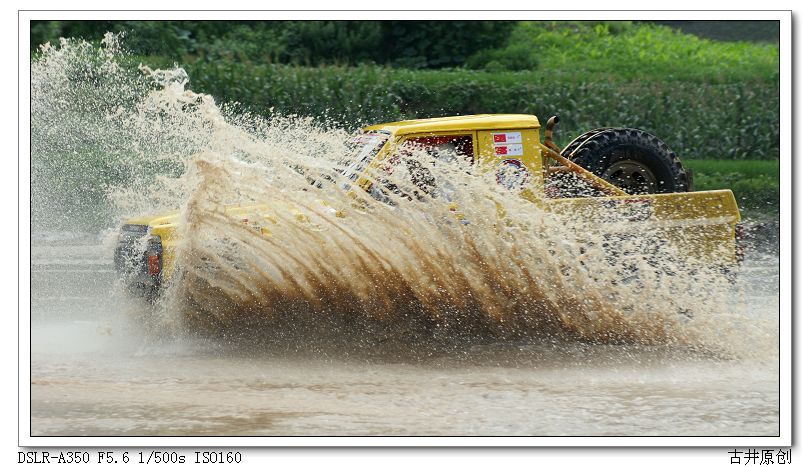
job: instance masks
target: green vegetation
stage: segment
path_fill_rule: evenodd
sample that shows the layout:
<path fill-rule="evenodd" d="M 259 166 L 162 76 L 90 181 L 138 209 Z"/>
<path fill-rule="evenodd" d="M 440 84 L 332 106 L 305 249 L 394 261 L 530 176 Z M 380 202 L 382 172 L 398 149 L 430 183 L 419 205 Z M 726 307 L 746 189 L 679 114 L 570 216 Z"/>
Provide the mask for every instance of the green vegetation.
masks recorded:
<path fill-rule="evenodd" d="M 506 47 L 478 52 L 469 61 L 470 67 L 501 70 L 542 70 L 554 79 L 585 81 L 612 80 L 644 80 L 664 83 L 678 81 L 706 84 L 711 83 L 766 83 L 774 85 L 778 82 L 778 46 L 770 44 L 756 44 L 745 42 L 723 42 L 701 39 L 660 25 L 625 22 L 521 22 L 513 30 Z"/>
<path fill-rule="evenodd" d="M 411 68 L 439 68 L 464 66 L 468 57 L 480 50 L 503 45 L 515 23 L 510 21 L 34 21 L 31 28 L 32 47 L 49 41 L 55 43 L 59 37 L 79 37 L 96 42 L 107 32 L 125 32 L 130 50 L 136 54 L 162 57 L 185 64 L 197 61 L 224 63 L 276 63 L 315 66 L 336 64 L 353 65 L 368 63 Z"/>
<path fill-rule="evenodd" d="M 776 83 L 778 76 L 778 47 L 774 44 L 739 41 L 723 42 L 703 39 L 656 24 L 617 21 L 252 21 L 34 21 L 31 30 L 32 47 L 48 41 L 55 43 L 59 37 L 81 37 L 88 40 L 99 40 L 106 31 L 126 33 L 129 49 L 135 54 L 162 58 L 184 64 L 195 62 L 262 64 L 288 64 L 306 66 L 374 64 L 414 69 L 459 67 L 495 71 L 541 71 L 552 79 L 592 82 L 598 79 L 616 80 L 679 81 L 706 83 L 725 83 L 747 81 Z M 705 22 L 719 30 L 724 22 Z M 760 27 L 773 26 L 764 22 Z"/>
<path fill-rule="evenodd" d="M 354 127 L 376 122 L 405 118 L 484 113 L 525 113 L 537 115 L 543 120 L 556 113 L 562 119 L 557 138 L 562 143 L 592 128 L 611 125 L 642 128 L 659 136 L 685 158 L 764 159 L 778 157 L 779 118 L 777 89 L 769 86 L 754 86 L 748 83 L 697 86 L 682 82 L 663 83 L 636 80 L 618 83 L 557 81 L 537 72 L 511 72 L 485 73 L 468 70 L 419 71 L 371 66 L 309 68 L 279 65 L 197 62 L 186 66 L 193 89 L 214 95 L 219 101 L 236 102 L 256 113 L 267 113 L 271 108 L 284 114 L 315 115 L 326 121 Z"/>

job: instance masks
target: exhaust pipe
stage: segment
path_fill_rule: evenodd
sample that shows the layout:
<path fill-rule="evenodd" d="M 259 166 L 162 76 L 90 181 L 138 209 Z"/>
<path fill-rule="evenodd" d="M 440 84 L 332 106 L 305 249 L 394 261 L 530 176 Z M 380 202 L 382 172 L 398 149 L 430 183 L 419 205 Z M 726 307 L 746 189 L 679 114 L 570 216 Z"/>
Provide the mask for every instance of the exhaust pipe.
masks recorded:
<path fill-rule="evenodd" d="M 554 126 L 560 121 L 559 117 L 555 115 L 549 118 L 546 124 L 544 135 L 545 133 L 544 144 L 545 146 L 559 153 L 560 149 L 554 143 L 552 139 Z"/>

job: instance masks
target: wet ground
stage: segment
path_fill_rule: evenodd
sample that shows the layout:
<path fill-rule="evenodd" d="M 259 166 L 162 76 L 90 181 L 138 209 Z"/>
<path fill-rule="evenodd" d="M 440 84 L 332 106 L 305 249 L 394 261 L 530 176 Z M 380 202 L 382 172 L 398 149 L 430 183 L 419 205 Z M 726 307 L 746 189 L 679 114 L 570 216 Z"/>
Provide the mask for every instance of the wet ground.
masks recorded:
<path fill-rule="evenodd" d="M 469 346 L 456 353 L 431 355 L 420 359 L 388 357 L 368 359 L 360 355 L 289 354 L 264 349 L 234 350 L 223 342 L 155 335 L 139 326 L 134 318 L 144 306 L 117 289 L 111 258 L 97 237 L 36 238 L 32 250 L 32 318 L 31 419 L 32 435 L 580 435 L 692 435 L 765 436 L 778 434 L 778 365 L 775 348 L 762 348 L 738 358 L 720 358 L 683 349 L 613 345 L 592 345 L 574 342 L 514 343 Z M 746 292 L 743 312 L 775 325 L 778 311 L 778 263 L 775 257 L 753 254 L 746 260 L 740 284 Z"/>

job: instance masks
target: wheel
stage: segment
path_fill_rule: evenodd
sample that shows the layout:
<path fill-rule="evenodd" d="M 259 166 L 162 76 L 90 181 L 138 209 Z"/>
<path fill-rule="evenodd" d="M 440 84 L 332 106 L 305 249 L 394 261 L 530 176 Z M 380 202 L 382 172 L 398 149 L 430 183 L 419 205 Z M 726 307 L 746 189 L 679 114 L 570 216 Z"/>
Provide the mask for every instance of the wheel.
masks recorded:
<path fill-rule="evenodd" d="M 563 150 L 562 155 L 614 185 L 631 194 L 679 192 L 689 191 L 688 175 L 677 155 L 662 141 L 655 136 L 642 130 L 626 128 L 607 128 L 590 131 L 576 138 Z"/>

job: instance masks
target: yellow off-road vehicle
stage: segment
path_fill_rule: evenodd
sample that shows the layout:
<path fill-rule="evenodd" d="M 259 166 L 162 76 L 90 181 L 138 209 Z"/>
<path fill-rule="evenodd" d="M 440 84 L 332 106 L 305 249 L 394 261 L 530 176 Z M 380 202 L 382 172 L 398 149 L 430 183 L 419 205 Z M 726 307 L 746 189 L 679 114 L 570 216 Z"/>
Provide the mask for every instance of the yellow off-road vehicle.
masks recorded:
<path fill-rule="evenodd" d="M 742 257 L 738 243 L 740 214 L 731 190 L 690 192 L 690 177 L 673 151 L 655 136 L 642 130 L 626 128 L 601 128 L 590 131 L 576 138 L 561 150 L 552 142 L 552 129 L 558 121 L 556 116 L 548 120 L 542 138 L 538 118 L 531 115 L 474 115 L 391 122 L 364 128 L 354 140 L 354 153 L 339 181 L 343 186 L 356 186 L 370 192 L 378 188 L 364 172 L 375 163 L 381 163 L 409 145 L 427 149 L 450 148 L 460 159 L 479 166 L 505 188 L 519 192 L 538 206 L 539 212 L 574 213 L 609 212 L 615 220 L 637 224 L 641 228 L 647 220 L 654 219 L 664 241 L 676 244 L 682 254 L 722 267 L 735 265 Z M 131 284 L 147 290 L 158 290 L 170 277 L 174 268 L 178 212 L 127 220 L 122 227 L 114 256 L 117 270 Z M 235 219 L 240 219 L 249 207 L 226 208 Z"/>

